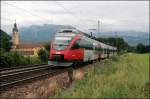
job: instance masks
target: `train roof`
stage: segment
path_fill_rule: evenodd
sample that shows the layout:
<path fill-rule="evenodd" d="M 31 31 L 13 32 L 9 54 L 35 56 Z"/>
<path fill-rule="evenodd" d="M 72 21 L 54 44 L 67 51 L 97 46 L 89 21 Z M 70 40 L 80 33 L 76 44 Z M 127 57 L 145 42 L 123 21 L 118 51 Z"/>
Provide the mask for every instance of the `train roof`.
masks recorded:
<path fill-rule="evenodd" d="M 80 31 L 76 29 L 61 29 L 60 28 L 59 33 L 66 32 L 68 32 L 79 33 Z"/>
<path fill-rule="evenodd" d="M 116 50 L 117 50 L 117 48 L 112 46 L 99 41 L 95 38 L 86 33 L 82 32 L 80 33 L 83 34 L 85 36 L 90 38 L 91 40 L 92 38 L 92 41 L 97 43 L 100 44 L 101 47 L 105 49 Z"/>
<path fill-rule="evenodd" d="M 101 42 L 97 40 L 96 39 L 96 38 L 92 36 L 77 29 L 62 29 L 57 33 L 70 32 L 75 33 L 79 33 L 91 39 L 92 41 L 97 43 L 100 44 L 101 47 L 107 49 L 113 50 L 117 50 L 117 48 L 106 44 Z"/>

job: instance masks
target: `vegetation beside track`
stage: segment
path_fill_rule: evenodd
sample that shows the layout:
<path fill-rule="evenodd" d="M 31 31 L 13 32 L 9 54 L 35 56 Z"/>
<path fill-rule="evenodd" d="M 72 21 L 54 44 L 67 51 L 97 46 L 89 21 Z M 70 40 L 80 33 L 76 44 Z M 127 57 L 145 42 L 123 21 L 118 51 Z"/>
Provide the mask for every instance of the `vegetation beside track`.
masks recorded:
<path fill-rule="evenodd" d="M 38 57 L 25 57 L 18 54 L 14 52 L 5 52 L 1 50 L 0 51 L 0 60 L 1 60 L 0 64 L 0 68 L 10 68 L 23 66 L 27 66 L 37 64 L 44 64 L 43 60 L 42 62 Z"/>
<path fill-rule="evenodd" d="M 78 81 L 75 81 L 71 87 L 67 89 L 62 91 L 63 90 L 58 91 L 54 97 L 57 98 L 103 98 L 148 98 L 148 91 L 150 86 L 149 77 L 149 58 L 148 54 L 141 54 L 127 53 L 129 54 L 124 54 L 116 57 L 112 57 L 111 59 L 101 61 L 94 64 L 95 68 L 94 67 L 94 71 L 91 75 L 89 72 L 86 72 L 85 76 L 82 80 Z"/>

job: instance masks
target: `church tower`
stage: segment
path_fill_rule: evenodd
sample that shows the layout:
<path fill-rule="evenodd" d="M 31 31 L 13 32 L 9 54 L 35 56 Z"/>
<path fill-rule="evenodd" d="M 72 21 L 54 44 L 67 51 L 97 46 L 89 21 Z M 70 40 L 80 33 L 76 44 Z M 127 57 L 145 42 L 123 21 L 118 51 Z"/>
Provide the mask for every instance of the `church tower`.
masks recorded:
<path fill-rule="evenodd" d="M 13 33 L 13 45 L 15 45 L 15 46 L 19 44 L 19 37 L 17 25 L 15 20 L 15 23 L 12 31 Z"/>

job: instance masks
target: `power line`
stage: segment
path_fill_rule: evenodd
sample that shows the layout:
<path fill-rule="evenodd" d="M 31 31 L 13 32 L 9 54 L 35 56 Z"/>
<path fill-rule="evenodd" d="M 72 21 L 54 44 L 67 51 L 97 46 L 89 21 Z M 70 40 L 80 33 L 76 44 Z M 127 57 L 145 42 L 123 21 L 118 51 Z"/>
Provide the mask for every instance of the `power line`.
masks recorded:
<path fill-rule="evenodd" d="M 30 12 L 26 10 L 16 6 L 12 4 L 6 3 L 5 1 L 5 4 L 9 5 L 18 9 L 25 12 L 30 15 L 38 17 L 41 19 L 41 18 L 46 20 L 49 21 L 49 20 L 45 18 L 35 14 L 31 13 Z"/>
<path fill-rule="evenodd" d="M 27 10 L 21 8 L 12 4 L 6 3 L 5 1 L 5 4 L 9 5 L 18 9 L 26 13 L 26 14 L 38 17 L 41 19 L 41 18 L 46 20 L 49 21 L 51 20 L 45 19 L 45 18 L 38 15 L 34 14 Z M 57 2 L 56 0 L 55 3 L 56 4 L 60 7 L 64 9 L 65 11 L 69 13 L 74 17 L 76 18 L 74 19 L 78 18 L 80 21 L 84 21 L 88 22 L 85 20 L 81 19 L 78 15 L 71 11 L 65 8 L 62 4 Z M 83 22 L 82 22 L 82 23 L 86 24 Z M 78 26 L 78 25 L 77 24 L 77 26 Z M 85 26 L 85 25 L 84 24 L 84 26 Z"/>
<path fill-rule="evenodd" d="M 64 7 L 64 6 L 56 1 L 55 1 L 55 4 L 56 4 L 65 10 L 66 12 L 70 13 L 73 17 L 78 18 L 80 21 L 85 21 L 85 20 L 82 19 L 78 17 L 76 13 L 74 13 Z M 81 22 L 85 24 L 84 22 Z M 88 22 L 86 21 L 86 22 Z"/>
<path fill-rule="evenodd" d="M 64 9 L 67 13 L 69 13 L 76 18 L 72 12 L 71 12 L 67 9 L 61 4 L 56 1 L 54 1 L 55 3 L 56 4 L 60 7 Z"/>
<path fill-rule="evenodd" d="M 31 13 L 28 11 L 19 7 L 12 4 L 6 3 L 5 1 L 5 4 L 9 5 L 18 9 L 26 13 L 26 14 L 38 17 L 41 19 L 41 18 L 46 20 L 48 21 L 50 21 L 42 17 L 35 14 Z M 73 13 L 65 8 L 65 7 L 60 4 L 61 3 L 56 2 L 57 4 L 58 5 L 62 8 L 67 12 L 71 14 L 76 18 L 78 17 L 75 17 Z"/>
<path fill-rule="evenodd" d="M 2 17 L 0 18 L 8 21 L 13 21 L 13 20 L 5 17 Z"/>

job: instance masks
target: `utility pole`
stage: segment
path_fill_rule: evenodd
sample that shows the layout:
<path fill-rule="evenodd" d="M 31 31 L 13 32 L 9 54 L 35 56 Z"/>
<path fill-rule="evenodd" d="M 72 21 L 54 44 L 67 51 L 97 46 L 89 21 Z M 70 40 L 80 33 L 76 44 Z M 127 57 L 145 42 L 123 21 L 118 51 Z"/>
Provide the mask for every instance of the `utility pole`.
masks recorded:
<path fill-rule="evenodd" d="M 100 33 L 100 21 L 98 19 L 98 33 Z"/>
<path fill-rule="evenodd" d="M 93 32 L 91 32 L 97 30 L 95 29 L 89 29 L 87 30 L 91 30 L 90 35 L 93 36 Z"/>
<path fill-rule="evenodd" d="M 92 33 L 93 32 L 90 32 L 91 38 L 93 36 Z"/>
<path fill-rule="evenodd" d="M 116 40 L 116 42 L 117 54 L 119 53 L 118 46 L 118 41 L 117 32 L 115 32 Z"/>

